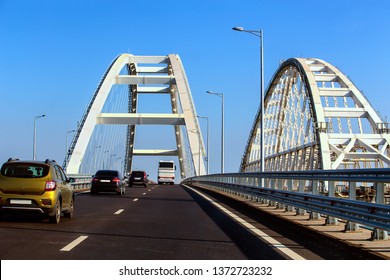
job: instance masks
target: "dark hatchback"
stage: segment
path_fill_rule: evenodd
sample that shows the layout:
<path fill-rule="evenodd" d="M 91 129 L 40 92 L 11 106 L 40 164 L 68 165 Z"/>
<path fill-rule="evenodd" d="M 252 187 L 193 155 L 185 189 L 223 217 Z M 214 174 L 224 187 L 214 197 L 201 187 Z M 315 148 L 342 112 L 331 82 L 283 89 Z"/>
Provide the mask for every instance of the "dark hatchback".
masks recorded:
<path fill-rule="evenodd" d="M 146 189 L 148 181 L 148 176 L 146 172 L 144 171 L 132 171 L 129 180 L 129 187 L 131 187 L 134 185 L 138 184 L 139 185 L 143 185 Z"/>
<path fill-rule="evenodd" d="M 91 194 L 96 194 L 100 192 L 114 192 L 120 195 L 124 195 L 125 193 L 125 188 L 124 179 L 120 172 L 116 170 L 100 170 L 96 172 L 92 179 L 91 192 Z"/>

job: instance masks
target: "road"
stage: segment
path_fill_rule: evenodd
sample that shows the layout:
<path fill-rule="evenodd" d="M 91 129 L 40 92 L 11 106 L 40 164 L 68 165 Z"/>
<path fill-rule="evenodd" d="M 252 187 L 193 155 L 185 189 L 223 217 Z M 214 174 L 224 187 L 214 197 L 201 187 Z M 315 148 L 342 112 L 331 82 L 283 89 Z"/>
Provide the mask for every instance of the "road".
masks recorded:
<path fill-rule="evenodd" d="M 348 245 L 299 226 L 274 217 L 266 213 L 230 199 L 210 192 L 202 194 L 197 190 L 178 185 L 170 186 L 151 185 L 147 188 L 139 187 L 127 188 L 125 196 L 110 194 L 89 195 L 89 193 L 77 194 L 75 202 L 75 215 L 73 219 L 62 218 L 59 224 L 50 224 L 47 220 L 25 215 L 4 215 L 0 222 L 1 242 L 0 259 L 5 260 L 47 259 L 64 260 L 175 260 L 230 260 L 263 259 L 268 260 L 301 259 L 319 260 L 324 259 L 378 259 L 379 257 L 368 252 Z"/>

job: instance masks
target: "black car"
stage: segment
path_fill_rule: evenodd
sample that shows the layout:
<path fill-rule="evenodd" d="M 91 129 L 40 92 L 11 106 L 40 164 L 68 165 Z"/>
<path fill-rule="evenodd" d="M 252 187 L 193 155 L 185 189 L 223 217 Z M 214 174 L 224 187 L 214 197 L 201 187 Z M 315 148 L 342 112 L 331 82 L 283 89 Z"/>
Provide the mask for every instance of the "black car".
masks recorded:
<path fill-rule="evenodd" d="M 124 179 L 122 175 L 119 171 L 115 170 L 100 170 L 96 172 L 92 179 L 91 192 L 91 194 L 96 194 L 100 192 L 115 192 L 120 195 L 124 195 L 125 193 L 125 188 Z"/>
<path fill-rule="evenodd" d="M 144 171 L 132 171 L 130 177 L 128 181 L 129 183 L 129 187 L 131 187 L 136 184 L 141 185 L 143 185 L 146 189 L 148 181 L 148 176 L 146 172 Z"/>

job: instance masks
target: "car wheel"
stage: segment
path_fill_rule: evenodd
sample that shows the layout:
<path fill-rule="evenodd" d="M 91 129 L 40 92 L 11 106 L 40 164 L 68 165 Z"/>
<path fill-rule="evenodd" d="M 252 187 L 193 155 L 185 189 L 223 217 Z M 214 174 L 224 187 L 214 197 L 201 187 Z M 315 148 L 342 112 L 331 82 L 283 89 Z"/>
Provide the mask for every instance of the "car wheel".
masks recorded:
<path fill-rule="evenodd" d="M 72 196 L 70 203 L 69 209 L 68 211 L 64 213 L 64 216 L 67 218 L 72 218 L 74 214 L 74 200 Z"/>
<path fill-rule="evenodd" d="M 49 217 L 49 222 L 52 223 L 58 224 L 60 222 L 61 212 L 61 204 L 59 200 L 57 200 L 55 207 L 55 211 L 54 215 L 50 216 Z"/>

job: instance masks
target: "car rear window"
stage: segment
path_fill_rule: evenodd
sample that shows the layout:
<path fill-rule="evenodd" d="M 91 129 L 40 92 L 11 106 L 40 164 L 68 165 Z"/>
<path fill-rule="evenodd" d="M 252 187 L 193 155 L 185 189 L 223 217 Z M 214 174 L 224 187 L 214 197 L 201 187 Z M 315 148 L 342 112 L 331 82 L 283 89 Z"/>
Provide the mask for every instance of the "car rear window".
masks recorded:
<path fill-rule="evenodd" d="M 113 170 L 100 170 L 96 172 L 95 176 L 111 176 L 116 177 L 118 176 L 118 172 Z"/>
<path fill-rule="evenodd" d="M 143 177 L 144 176 L 144 172 L 142 171 L 133 171 L 131 175 L 131 176 L 136 177 Z"/>
<path fill-rule="evenodd" d="M 7 163 L 2 166 L 1 170 L 1 174 L 8 177 L 25 178 L 39 178 L 47 176 L 49 172 L 49 166 L 47 165 L 32 163 Z"/>
<path fill-rule="evenodd" d="M 159 165 L 160 168 L 173 168 L 174 164 L 170 162 L 160 162 Z"/>

